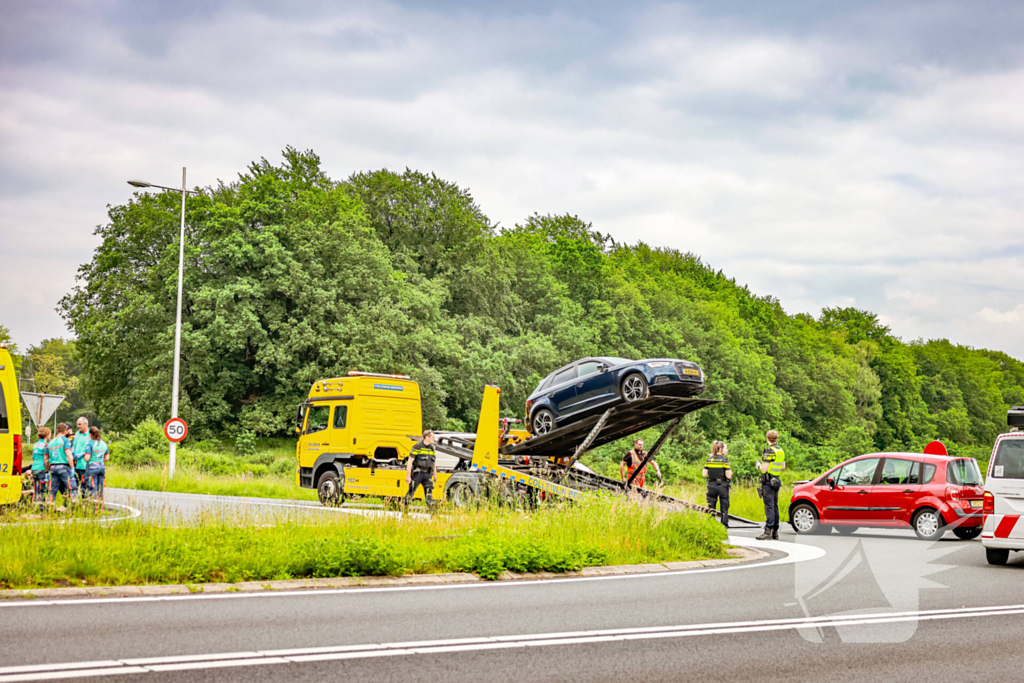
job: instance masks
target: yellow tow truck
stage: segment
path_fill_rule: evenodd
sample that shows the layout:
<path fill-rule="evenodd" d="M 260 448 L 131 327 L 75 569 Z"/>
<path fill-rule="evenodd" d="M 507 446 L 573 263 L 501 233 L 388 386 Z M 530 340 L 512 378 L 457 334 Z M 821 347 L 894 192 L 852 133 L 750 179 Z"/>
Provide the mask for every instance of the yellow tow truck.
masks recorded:
<path fill-rule="evenodd" d="M 14 371 L 13 360 L 5 345 L 0 344 L 0 505 L 18 502 L 21 498 L 22 486 L 21 476 L 22 468 L 22 428 L 17 380 Z"/>
<path fill-rule="evenodd" d="M 454 467 L 439 467 L 433 491 L 434 500 L 464 507 L 482 495 L 493 495 L 505 503 L 532 505 L 551 496 L 578 501 L 586 490 L 625 492 L 677 509 L 686 508 L 711 513 L 707 508 L 596 474 L 577 461 L 592 446 L 609 443 L 646 428 L 669 423 L 647 456 L 653 458 L 685 414 L 719 402 L 700 398 L 657 397 L 610 408 L 601 414 L 534 438 L 524 431 L 510 429 L 510 420 L 500 419 L 500 388 L 488 385 L 484 389 L 476 432 L 460 433 L 435 431 L 437 453 L 456 458 Z M 419 386 L 407 376 L 352 372 L 348 376 L 319 381 L 313 385 L 306 400 L 299 406 L 296 483 L 303 488 L 316 488 L 322 505 L 339 506 L 347 498 L 371 496 L 393 501 L 407 496 L 406 461 L 412 448 L 422 435 Z M 734 526 L 759 526 L 754 522 L 730 515 Z M 422 488 L 415 497 L 423 499 Z"/>

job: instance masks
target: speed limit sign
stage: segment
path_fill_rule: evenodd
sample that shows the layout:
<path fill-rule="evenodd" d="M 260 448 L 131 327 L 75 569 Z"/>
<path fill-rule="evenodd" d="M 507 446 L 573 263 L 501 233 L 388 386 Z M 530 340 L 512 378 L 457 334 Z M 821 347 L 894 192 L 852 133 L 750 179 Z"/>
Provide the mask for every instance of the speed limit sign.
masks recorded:
<path fill-rule="evenodd" d="M 185 421 L 180 416 L 169 420 L 165 423 L 164 430 L 164 434 L 169 441 L 177 443 L 182 441 L 186 436 L 188 431 L 188 427 Z"/>

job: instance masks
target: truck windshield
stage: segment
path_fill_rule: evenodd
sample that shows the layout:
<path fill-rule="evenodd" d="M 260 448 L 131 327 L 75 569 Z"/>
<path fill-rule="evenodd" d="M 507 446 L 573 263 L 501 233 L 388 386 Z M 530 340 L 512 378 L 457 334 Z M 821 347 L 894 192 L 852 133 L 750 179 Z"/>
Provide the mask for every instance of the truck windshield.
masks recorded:
<path fill-rule="evenodd" d="M 1024 439 L 1004 438 L 1001 442 L 992 462 L 992 474 L 993 478 L 1024 479 Z"/>
<path fill-rule="evenodd" d="M 983 482 L 981 474 L 976 462 L 974 459 L 960 459 L 952 461 L 947 464 L 947 478 L 948 482 L 955 485 L 970 486 L 980 486 Z"/>

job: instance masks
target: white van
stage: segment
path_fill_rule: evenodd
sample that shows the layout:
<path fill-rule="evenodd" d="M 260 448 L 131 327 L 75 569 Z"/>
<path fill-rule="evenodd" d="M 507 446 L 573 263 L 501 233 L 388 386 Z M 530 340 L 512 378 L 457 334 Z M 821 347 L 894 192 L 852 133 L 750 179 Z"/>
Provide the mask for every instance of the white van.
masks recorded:
<path fill-rule="evenodd" d="M 981 537 L 989 564 L 1002 565 L 1007 563 L 1010 551 L 1024 550 L 1024 449 L 1024 405 L 1009 409 L 1007 421 L 1012 431 L 998 436 L 994 446 L 987 473 L 983 505 L 984 523 Z"/>

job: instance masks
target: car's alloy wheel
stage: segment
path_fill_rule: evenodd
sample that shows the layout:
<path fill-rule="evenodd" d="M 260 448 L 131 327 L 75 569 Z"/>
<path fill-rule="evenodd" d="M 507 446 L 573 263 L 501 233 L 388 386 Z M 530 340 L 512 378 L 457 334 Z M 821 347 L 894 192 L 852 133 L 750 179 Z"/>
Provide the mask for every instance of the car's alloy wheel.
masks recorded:
<path fill-rule="evenodd" d="M 801 505 L 794 509 L 791 515 L 791 524 L 796 532 L 800 533 L 809 534 L 814 532 L 818 526 L 818 521 L 813 509 L 806 505 Z"/>
<path fill-rule="evenodd" d="M 928 508 L 920 511 L 916 514 L 913 520 L 913 527 L 916 533 L 921 539 L 928 540 L 936 540 L 943 535 L 943 526 L 942 521 L 937 512 L 932 509 Z"/>
<path fill-rule="evenodd" d="M 622 396 L 626 402 L 633 402 L 641 400 L 648 396 L 648 386 L 646 381 L 642 375 L 636 374 L 630 374 L 624 381 L 622 385 Z"/>
<path fill-rule="evenodd" d="M 541 409 L 535 414 L 532 421 L 533 427 L 533 435 L 538 436 L 546 434 L 554 429 L 554 417 L 552 413 L 545 409 Z"/>

